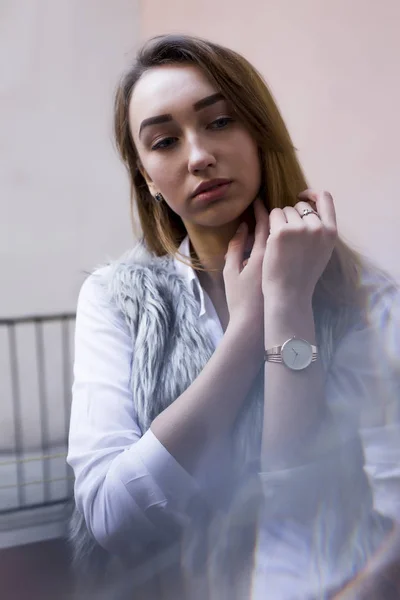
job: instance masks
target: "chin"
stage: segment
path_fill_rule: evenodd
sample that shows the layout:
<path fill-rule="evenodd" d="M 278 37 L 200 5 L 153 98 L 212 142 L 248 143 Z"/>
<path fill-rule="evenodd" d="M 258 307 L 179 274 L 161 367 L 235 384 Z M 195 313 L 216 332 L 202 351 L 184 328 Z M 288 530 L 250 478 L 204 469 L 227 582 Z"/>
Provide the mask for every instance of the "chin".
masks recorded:
<path fill-rule="evenodd" d="M 239 216 L 230 218 L 220 218 L 204 219 L 196 221 L 196 225 L 202 227 L 219 229 L 220 228 L 224 228 L 234 223 L 236 224 L 240 218 L 240 214 Z"/>
<path fill-rule="evenodd" d="M 218 206 L 218 204 L 214 205 L 206 214 L 199 215 L 196 220 L 196 224 L 205 227 L 213 227 L 218 228 L 227 226 L 233 223 L 237 223 L 249 207 L 251 203 L 246 205 L 234 208 L 232 205 L 228 206 Z"/>

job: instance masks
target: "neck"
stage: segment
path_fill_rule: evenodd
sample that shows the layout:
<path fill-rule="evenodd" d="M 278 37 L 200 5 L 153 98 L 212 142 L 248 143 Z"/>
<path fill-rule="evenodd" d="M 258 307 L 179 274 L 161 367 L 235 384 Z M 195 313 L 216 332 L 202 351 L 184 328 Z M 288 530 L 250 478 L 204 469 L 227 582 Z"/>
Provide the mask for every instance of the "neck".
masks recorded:
<path fill-rule="evenodd" d="M 222 273 L 225 263 L 225 257 L 229 243 L 235 232 L 238 225 L 229 223 L 231 224 L 222 228 L 205 228 L 201 231 L 198 230 L 189 232 L 189 235 L 192 253 L 199 261 L 206 272 L 204 273 L 210 281 L 217 282 L 222 280 Z"/>
<path fill-rule="evenodd" d="M 227 252 L 229 243 L 236 231 L 240 223 L 245 220 L 248 223 L 250 236 L 247 245 L 251 248 L 252 244 L 255 223 L 254 222 L 253 212 L 248 210 L 236 220 L 218 227 L 206 227 L 190 224 L 186 224 L 186 228 L 190 239 L 191 251 L 201 264 L 207 270 L 202 275 L 203 280 L 216 287 L 223 287 L 223 278 L 222 273 L 225 263 L 225 256 Z"/>

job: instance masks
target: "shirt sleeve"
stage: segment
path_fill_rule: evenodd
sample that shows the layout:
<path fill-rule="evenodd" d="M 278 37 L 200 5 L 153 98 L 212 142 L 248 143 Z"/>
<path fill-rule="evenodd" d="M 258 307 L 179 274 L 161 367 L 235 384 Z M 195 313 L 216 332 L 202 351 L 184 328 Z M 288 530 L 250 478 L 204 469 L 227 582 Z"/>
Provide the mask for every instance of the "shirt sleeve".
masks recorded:
<path fill-rule="evenodd" d="M 374 509 L 400 523 L 400 293 L 395 285 L 377 288 L 371 291 L 368 303 L 367 318 L 364 324 L 349 333 L 338 347 L 328 381 L 328 392 L 331 403 L 341 405 L 357 425 L 364 452 L 364 468 L 369 480 L 373 495 Z"/>
<path fill-rule="evenodd" d="M 198 495 L 199 490 L 196 482 L 170 454 L 150 430 L 142 434 L 136 418 L 130 385 L 133 345 L 131 337 L 121 314 L 109 301 L 102 283 L 103 273 L 99 270 L 88 278 L 83 285 L 78 299 L 75 339 L 74 381 L 69 438 L 68 462 L 73 469 L 75 477 L 75 500 L 78 509 L 84 517 L 90 533 L 107 550 L 118 553 L 141 548 L 174 532 L 173 528 L 184 526 L 192 500 Z"/>
<path fill-rule="evenodd" d="M 310 444 L 310 462 L 295 468 L 269 471 L 260 475 L 265 500 L 259 534 L 259 548 L 255 579 L 261 586 L 272 585 L 272 589 L 296 591 L 299 597 L 317 595 L 316 591 L 338 588 L 357 574 L 375 553 L 392 529 L 392 520 L 400 522 L 400 297 L 397 287 L 387 286 L 373 289 L 368 300 L 367 318 L 345 335 L 336 350 L 326 381 L 326 400 L 333 418 L 331 425 L 325 424 Z M 308 586 L 306 590 L 301 589 L 302 584 Z"/>
<path fill-rule="evenodd" d="M 365 483 L 369 482 L 373 498 L 373 508 L 385 516 L 400 521 L 400 297 L 397 286 L 380 287 L 376 286 L 369 295 L 367 317 L 343 337 L 336 350 L 327 377 L 325 393 L 332 420 L 316 433 L 310 447 L 310 462 L 294 469 L 273 470 L 260 474 L 265 496 L 270 505 L 271 514 L 288 515 L 305 514 L 307 505 L 311 511 L 324 500 L 335 497 L 348 511 L 351 505 L 357 513 L 357 506 L 368 504 Z"/>

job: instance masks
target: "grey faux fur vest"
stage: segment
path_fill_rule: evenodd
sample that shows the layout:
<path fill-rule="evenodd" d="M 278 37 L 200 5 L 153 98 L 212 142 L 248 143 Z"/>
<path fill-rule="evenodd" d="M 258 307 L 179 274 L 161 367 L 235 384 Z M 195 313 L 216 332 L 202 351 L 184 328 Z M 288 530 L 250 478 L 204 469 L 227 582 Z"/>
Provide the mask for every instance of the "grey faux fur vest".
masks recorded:
<path fill-rule="evenodd" d="M 110 302 L 114 303 L 123 315 L 132 337 L 133 357 L 131 380 L 133 400 L 142 432 L 146 431 L 155 417 L 176 399 L 191 384 L 201 371 L 214 351 L 213 345 L 202 328 L 198 318 L 199 308 L 196 300 L 183 279 L 176 273 L 173 260 L 169 257 L 156 258 L 148 252 L 143 243 L 139 243 L 132 251 L 106 269 L 107 274 L 103 278 L 103 283 Z M 263 404 L 263 370 L 262 368 L 237 419 L 232 435 L 235 463 L 239 472 L 258 462 L 260 451 Z M 75 564 L 86 569 L 91 561 L 101 566 L 105 554 L 91 537 L 86 528 L 83 516 L 75 509 L 70 525 L 70 538 L 73 548 Z M 326 311 L 316 314 L 318 341 L 321 351 L 323 364 L 328 368 L 333 351 L 339 317 Z M 344 323 L 346 315 L 339 318 Z"/>

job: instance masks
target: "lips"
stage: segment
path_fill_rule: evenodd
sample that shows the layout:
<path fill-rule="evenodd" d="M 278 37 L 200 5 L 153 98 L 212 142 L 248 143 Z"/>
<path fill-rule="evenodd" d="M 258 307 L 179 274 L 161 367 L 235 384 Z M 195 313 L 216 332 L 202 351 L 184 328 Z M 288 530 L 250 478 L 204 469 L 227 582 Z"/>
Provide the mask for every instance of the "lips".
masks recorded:
<path fill-rule="evenodd" d="M 199 185 L 191 196 L 192 198 L 198 195 L 203 193 L 231 183 L 231 180 L 225 179 L 220 178 L 220 179 L 209 180 L 201 183 Z"/>

